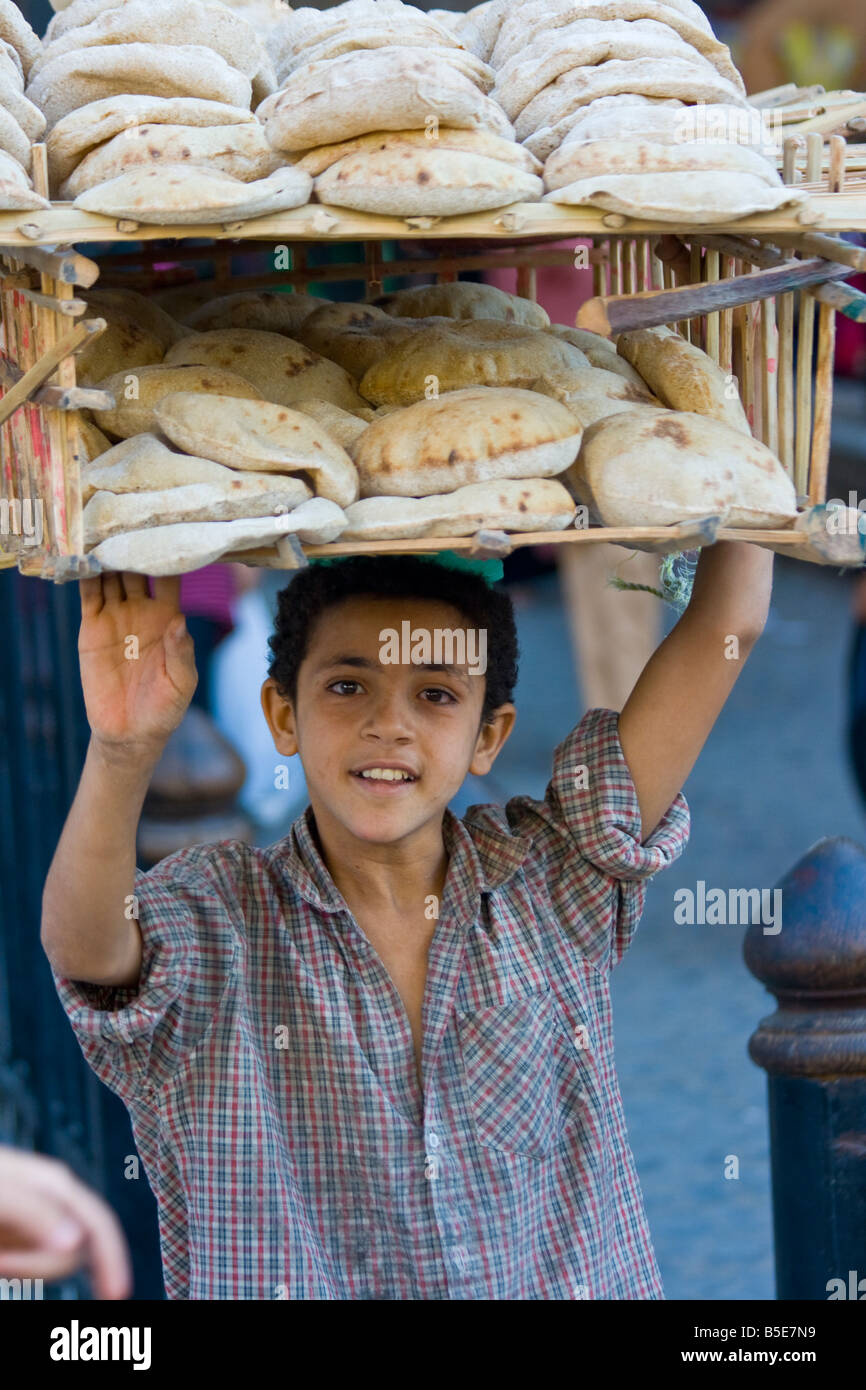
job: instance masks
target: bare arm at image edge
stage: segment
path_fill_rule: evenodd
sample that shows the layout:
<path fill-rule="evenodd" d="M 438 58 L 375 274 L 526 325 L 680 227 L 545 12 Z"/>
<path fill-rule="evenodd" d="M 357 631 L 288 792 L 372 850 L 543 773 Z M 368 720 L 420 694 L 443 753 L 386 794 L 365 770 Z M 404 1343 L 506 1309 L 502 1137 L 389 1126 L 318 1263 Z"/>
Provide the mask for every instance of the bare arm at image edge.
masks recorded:
<path fill-rule="evenodd" d="M 82 608 L 79 651 L 82 684 L 91 737 L 81 780 L 52 861 L 43 894 L 41 940 L 54 972 L 67 978 L 104 986 L 136 987 L 142 966 L 142 937 L 131 908 L 135 885 L 137 828 L 147 789 L 168 737 L 183 719 L 196 685 L 193 645 L 179 607 L 180 581 L 175 577 L 154 580 L 154 598 L 149 597 L 146 577 L 127 573 L 106 575 L 80 581 Z"/>

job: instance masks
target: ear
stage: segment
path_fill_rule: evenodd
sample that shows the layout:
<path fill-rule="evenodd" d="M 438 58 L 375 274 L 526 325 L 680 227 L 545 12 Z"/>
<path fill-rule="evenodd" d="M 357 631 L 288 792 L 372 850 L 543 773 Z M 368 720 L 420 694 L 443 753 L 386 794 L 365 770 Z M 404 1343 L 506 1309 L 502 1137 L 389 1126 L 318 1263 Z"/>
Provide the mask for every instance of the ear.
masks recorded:
<path fill-rule="evenodd" d="M 477 776 L 486 775 L 513 730 L 516 718 L 516 709 L 513 704 L 507 703 L 498 707 L 492 714 L 491 722 L 482 724 L 476 743 L 472 759 L 468 771 Z"/>
<path fill-rule="evenodd" d="M 294 708 L 291 702 L 280 694 L 276 682 L 271 676 L 264 681 L 261 690 L 261 705 L 277 751 L 287 756 L 292 756 L 298 752 L 298 743 L 296 729 Z"/>

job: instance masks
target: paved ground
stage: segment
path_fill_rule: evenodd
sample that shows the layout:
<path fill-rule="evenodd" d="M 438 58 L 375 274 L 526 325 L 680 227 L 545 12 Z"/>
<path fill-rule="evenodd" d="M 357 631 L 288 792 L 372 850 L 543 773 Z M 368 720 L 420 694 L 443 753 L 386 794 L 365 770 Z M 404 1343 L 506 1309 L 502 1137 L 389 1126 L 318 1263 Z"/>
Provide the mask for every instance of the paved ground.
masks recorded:
<path fill-rule="evenodd" d="M 774 1295 L 765 1078 L 746 1055 L 748 1037 L 774 1003 L 741 961 L 742 926 L 678 926 L 673 921 L 674 891 L 703 879 L 709 887 L 772 887 L 810 846 L 823 835 L 847 835 L 866 843 L 866 821 L 844 761 L 843 726 L 850 578 L 810 564 L 777 559 L 771 619 L 685 788 L 692 814 L 692 839 L 679 862 L 653 882 L 635 944 L 613 976 L 618 1065 L 628 1124 L 668 1299 L 772 1299 Z M 546 575 L 522 587 L 518 617 L 522 657 L 517 727 L 486 783 L 470 780 L 455 810 L 477 801 L 506 799 L 518 791 L 543 796 L 554 747 L 581 715 L 556 576 Z M 723 1177 L 728 1154 L 739 1158 L 739 1180 Z M 286 831 L 278 826 L 265 837 L 269 843 Z"/>

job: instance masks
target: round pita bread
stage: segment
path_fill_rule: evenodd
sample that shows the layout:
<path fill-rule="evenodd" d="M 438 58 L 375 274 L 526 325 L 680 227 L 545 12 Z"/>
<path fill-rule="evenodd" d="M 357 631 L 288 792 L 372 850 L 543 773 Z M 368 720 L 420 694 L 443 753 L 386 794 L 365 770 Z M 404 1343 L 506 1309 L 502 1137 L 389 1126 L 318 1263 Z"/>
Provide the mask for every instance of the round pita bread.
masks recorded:
<path fill-rule="evenodd" d="M 654 406 L 661 409 L 662 402 L 654 396 L 643 382 L 639 384 L 626 380 L 614 370 L 603 367 L 590 367 L 573 373 L 568 382 L 556 387 L 555 398 L 568 407 L 585 429 L 598 420 L 620 412 Z"/>
<path fill-rule="evenodd" d="M 582 352 L 552 335 L 521 325 L 488 320 L 468 320 L 442 323 L 393 346 L 363 377 L 359 388 L 365 399 L 375 405 L 410 405 L 438 389 L 439 395 L 473 385 L 506 386 L 529 388 L 539 382 L 553 381 L 589 364 Z"/>
<path fill-rule="evenodd" d="M 576 514 L 574 503 L 562 483 L 548 478 L 525 479 L 506 479 L 466 485 L 451 493 L 420 498 L 385 496 L 363 498 L 346 509 L 348 524 L 340 537 L 346 541 L 410 539 L 426 536 L 468 536 L 483 528 L 515 532 L 565 529 Z"/>
<path fill-rule="evenodd" d="M 11 0 L 0 0 L 0 38 L 14 48 L 20 58 L 24 75 L 26 76 L 32 64 L 41 52 L 40 40 L 16 4 Z"/>
<path fill-rule="evenodd" d="M 484 156 L 514 165 L 526 173 L 540 175 L 542 164 L 516 142 L 483 129 L 462 129 L 439 125 L 435 131 L 435 138 L 431 138 L 426 130 L 378 131 L 334 144 L 320 146 L 306 152 L 296 160 L 295 165 L 316 177 L 345 157 L 362 153 L 384 151 L 408 145 L 427 150 L 432 146 Z"/>
<path fill-rule="evenodd" d="M 547 477 L 560 473 L 576 459 L 583 427 L 566 407 L 534 391 L 481 387 L 448 392 L 436 399 L 424 400 L 371 422 L 353 452 L 358 471 L 362 496 L 394 495 L 419 496 L 450 492 L 467 484 L 509 478 Z"/>
<path fill-rule="evenodd" d="M 345 507 L 358 497 L 358 475 L 349 456 L 315 420 L 301 412 L 268 402 L 251 405 L 231 396 L 211 396 L 182 391 L 162 401 L 155 415 L 162 433 L 181 448 L 238 469 L 277 473 L 303 471 L 313 477 L 317 494 Z"/>
<path fill-rule="evenodd" d="M 506 12 L 506 7 L 501 0 L 485 0 L 480 4 L 472 7 L 463 14 L 458 16 L 459 32 L 466 35 L 463 39 L 463 43 L 471 44 L 480 57 L 489 62 Z"/>
<path fill-rule="evenodd" d="M 359 379 L 368 368 L 388 351 L 389 345 L 402 340 L 416 330 L 415 322 L 398 321 L 374 305 L 341 302 L 321 306 L 297 330 L 297 339 L 309 348 L 341 366 L 354 379 Z"/>
<path fill-rule="evenodd" d="M 176 46 L 197 45 L 203 42 L 230 65 L 251 79 L 270 67 L 269 60 L 260 40 L 247 21 L 224 5 L 185 0 L 179 5 L 176 0 L 125 0 L 121 5 L 101 12 L 88 22 L 70 29 L 50 42 L 34 62 L 30 73 L 31 81 L 50 63 L 63 54 L 88 48 L 131 43 L 151 43 Z M 271 69 L 271 91 L 274 83 Z"/>
<path fill-rule="evenodd" d="M 616 340 L 617 353 L 633 366 L 664 405 L 674 409 L 713 417 L 750 436 L 751 430 L 735 382 L 706 353 L 671 329 L 660 327 L 621 333 Z"/>
<path fill-rule="evenodd" d="M 277 78 L 259 37 L 247 20 L 223 4 L 203 4 L 196 0 L 184 0 L 180 7 L 175 0 L 125 0 L 121 7 L 103 11 L 87 24 L 71 29 L 49 44 L 33 66 L 31 80 L 56 57 L 75 50 L 121 43 L 161 43 L 179 47 L 206 42 L 207 46 L 252 82 L 254 100 L 261 101 L 277 88 Z"/>
<path fill-rule="evenodd" d="M 353 379 L 340 367 L 288 337 L 259 330 L 227 329 L 197 333 L 182 340 L 170 350 L 165 359 L 167 365 L 195 364 L 229 370 L 254 383 L 264 398 L 284 406 L 292 406 L 295 400 L 314 396 L 328 401 L 350 411 L 366 404 L 357 393 Z"/>
<path fill-rule="evenodd" d="M 369 422 L 326 401 L 314 398 L 307 398 L 296 402 L 293 408 L 309 416 L 323 427 L 331 438 L 352 456 L 352 450 L 367 427 Z"/>
<path fill-rule="evenodd" d="M 46 125 L 45 117 L 39 107 L 24 95 L 17 78 L 17 74 L 13 75 L 7 70 L 0 69 L 0 106 L 13 117 L 30 141 L 38 141 L 44 132 Z"/>
<path fill-rule="evenodd" d="M 269 176 L 282 166 L 282 158 L 270 149 L 260 125 L 254 123 L 201 127 L 161 124 L 130 127 L 89 153 L 60 187 L 60 199 L 73 200 L 81 193 L 138 167 L 176 165 L 201 166 L 221 172 L 242 182 L 250 182 Z"/>
<path fill-rule="evenodd" d="M 301 150 L 345 140 L 374 131 L 424 128 L 432 117 L 445 126 L 486 128 L 506 138 L 513 138 L 513 129 L 499 106 L 436 52 L 408 47 L 403 48 L 357 51 L 326 62 L 308 65 L 289 77 L 282 90 L 265 100 L 257 111 L 273 148 L 285 151 Z"/>
<path fill-rule="evenodd" d="M 579 141 L 590 133 L 590 125 L 600 138 L 621 135 L 641 139 L 652 126 L 641 127 L 639 123 L 641 111 L 647 112 L 650 122 L 656 109 L 669 108 L 681 112 L 688 109 L 685 103 L 676 98 L 652 98 L 628 93 L 599 98 L 573 112 L 554 125 L 542 128 L 526 139 L 525 147 L 544 162 L 561 146 L 573 140 Z"/>
<path fill-rule="evenodd" d="M 29 173 L 31 168 L 31 142 L 14 117 L 7 111 L 0 106 L 0 148 L 14 158 L 24 171 Z"/>
<path fill-rule="evenodd" d="M 547 330 L 583 352 L 590 365 L 618 375 L 638 388 L 647 389 L 643 379 L 631 364 L 617 354 L 615 342 L 590 331 L 552 323 Z"/>
<path fill-rule="evenodd" d="M 151 576 L 176 575 L 196 570 L 219 559 L 223 555 L 254 548 L 273 546 L 282 537 L 294 532 L 304 544 L 326 544 L 337 537 L 345 526 L 345 515 L 339 507 L 321 498 L 313 498 L 284 515 L 219 522 L 182 522 L 136 530 L 109 537 L 90 552 L 104 571 L 141 573 Z"/>
<path fill-rule="evenodd" d="M 699 6 L 692 4 L 687 8 L 678 0 L 667 3 L 658 3 L 654 0 L 577 0 L 577 4 L 565 0 L 530 0 L 517 9 L 511 8 L 502 25 L 489 63 L 498 71 L 541 32 L 552 33 L 569 25 L 577 20 L 626 21 L 646 18 L 665 23 L 700 52 L 717 50 L 719 44 L 708 20 Z"/>
<path fill-rule="evenodd" d="M 4 66 L 11 64 L 19 79 L 19 84 L 22 90 L 24 85 L 24 77 L 22 61 L 16 49 L 7 41 L 0 37 L 0 54 L 2 58 Z"/>
<path fill-rule="evenodd" d="M 779 178 L 775 165 L 770 164 L 763 155 L 743 145 L 717 145 L 694 142 L 686 144 L 658 144 L 648 141 L 632 141 L 610 138 L 570 144 L 552 155 L 547 162 L 550 172 L 545 177 L 545 186 L 551 191 L 583 178 L 606 174 L 663 174 L 678 170 L 744 172 L 773 187 L 779 186 Z"/>
<path fill-rule="evenodd" d="M 137 434 L 152 433 L 156 428 L 155 407 L 167 395 L 179 392 L 220 393 L 224 396 L 237 396 L 244 399 L 262 401 L 261 393 L 247 380 L 236 373 L 213 367 L 161 365 L 143 365 L 133 370 L 116 372 L 97 384 L 98 388 L 111 394 L 116 401 L 113 409 L 92 412 L 95 422 L 104 433 L 115 439 L 123 439 Z"/>
<path fill-rule="evenodd" d="M 457 281 L 407 288 L 378 297 L 375 304 L 394 317 L 417 318 L 443 317 L 461 320 L 493 320 L 535 328 L 544 328 L 550 325 L 549 316 L 541 305 L 531 300 L 502 290 L 492 285 Z"/>
<path fill-rule="evenodd" d="M 652 19 L 598 21 L 588 18 L 552 31 L 542 31 L 523 51 L 519 52 L 497 72 L 497 84 L 492 94 L 513 121 L 531 100 L 547 86 L 574 67 L 595 65 L 612 59 L 629 60 L 676 57 L 689 61 L 697 59 L 698 51 L 668 25 Z M 704 55 L 709 63 L 720 75 L 742 91 L 742 80 L 725 45 L 719 44 L 717 52 Z"/>
<path fill-rule="evenodd" d="M 153 291 L 152 300 L 181 326 L 188 325 L 182 336 L 189 336 L 188 317 L 205 304 L 214 301 L 215 284 L 213 280 L 192 280 L 192 281 Z"/>
<path fill-rule="evenodd" d="M 80 107 L 103 99 L 134 94 L 164 97 L 194 97 L 249 108 L 251 100 L 251 81 L 209 48 L 199 45 L 172 46 L 154 43 L 129 43 L 77 50 L 60 55 L 45 66 L 27 89 L 27 97 L 42 110 L 50 127 Z"/>
<path fill-rule="evenodd" d="M 184 97 L 167 98 L 141 95 L 108 98 L 90 103 L 75 110 L 58 122 L 48 134 L 46 142 L 50 179 L 53 187 L 60 187 L 91 150 L 106 143 L 121 132 L 145 125 L 163 124 L 200 128 L 244 124 L 255 125 L 256 118 L 252 111 L 223 103 Z"/>
<path fill-rule="evenodd" d="M 605 61 L 591 67 L 576 67 L 566 72 L 531 101 L 520 114 L 515 124 L 518 139 L 524 139 L 542 128 L 554 126 L 575 111 L 600 97 L 625 93 L 681 99 L 691 102 L 701 100 L 747 106 L 747 102 L 727 80 L 722 77 L 696 54 L 693 62 L 678 58 Z"/>
<path fill-rule="evenodd" d="M 75 458 L 81 468 L 93 461 L 112 447 L 109 440 L 86 416 L 85 412 L 78 412 L 76 424 Z M 82 489 L 82 502 L 87 500 Z"/>
<path fill-rule="evenodd" d="M 50 0 L 54 13 L 47 26 L 44 41 L 46 45 L 53 42 L 70 29 L 83 27 L 104 11 L 118 8 L 125 0 Z"/>
<path fill-rule="evenodd" d="M 469 52 L 462 50 L 454 40 L 440 34 L 430 40 L 422 33 L 413 30 L 398 32 L 378 26 L 341 33 L 299 51 L 284 70 L 283 81 L 308 63 L 330 61 L 351 52 L 363 50 L 369 51 L 402 47 L 424 48 L 442 54 L 457 71 L 461 72 L 483 92 L 489 93 L 494 86 L 495 74 L 489 66 Z"/>
<path fill-rule="evenodd" d="M 223 469 L 229 480 L 220 483 L 200 482 L 119 494 L 104 490 L 95 491 L 83 510 L 82 517 L 85 552 L 111 535 L 162 524 L 169 515 L 173 522 L 225 521 L 243 518 L 281 515 L 292 510 L 310 496 L 310 491 L 301 480 L 277 475 L 252 475 L 244 477 L 231 470 Z"/>
<path fill-rule="evenodd" d="M 160 342 L 164 351 L 187 334 L 184 328 L 149 297 L 127 288 L 104 287 L 100 285 L 86 291 L 85 296 L 89 308 L 95 313 L 110 320 L 117 315 L 131 318 Z"/>
<path fill-rule="evenodd" d="M 736 220 L 755 212 L 772 211 L 804 200 L 807 195 L 793 187 L 786 187 L 780 181 L 777 188 L 749 173 L 711 172 L 680 172 L 663 174 L 619 174 L 581 179 L 546 195 L 544 200 L 573 205 L 591 205 L 636 218 L 656 219 L 680 225 L 703 225 Z"/>
<path fill-rule="evenodd" d="M 431 145 L 427 150 L 412 146 L 394 146 L 388 150 L 362 153 L 346 157 L 320 175 L 315 182 L 316 195 L 320 203 L 388 216 L 454 216 L 502 207 L 517 202 L 537 201 L 543 193 L 542 180 L 501 161 Z"/>
<path fill-rule="evenodd" d="M 0 149 L 0 179 L 9 184 L 28 190 L 32 188 L 31 180 L 18 161 L 6 152 Z"/>
<path fill-rule="evenodd" d="M 313 188 L 309 175 L 290 167 L 281 169 L 267 177 L 246 183 L 196 165 L 169 164 L 136 168 L 85 191 L 74 200 L 73 206 L 86 211 L 153 224 L 192 224 L 241 220 L 286 210 L 306 203 Z"/>
<path fill-rule="evenodd" d="M 266 476 L 261 474 L 240 475 L 215 461 L 178 453 L 170 449 L 153 433 L 144 433 L 125 439 L 111 447 L 106 439 L 104 447 L 82 471 L 81 478 L 82 501 L 85 505 L 97 491 L 103 490 L 117 494 L 145 492 L 195 484 L 213 484 L 228 483 L 240 476 L 259 478 Z M 306 489 L 306 496 L 313 495 Z"/>
<path fill-rule="evenodd" d="M 599 516 L 607 526 L 668 525 L 718 514 L 724 526 L 773 527 L 786 524 L 797 514 L 794 485 L 775 456 L 762 443 L 717 420 L 686 412 L 647 409 L 618 414 L 601 420 L 586 431 L 579 458 L 563 479 L 575 494 L 588 488 Z"/>
<path fill-rule="evenodd" d="M 577 111 L 558 150 L 551 155 L 544 169 L 556 173 L 561 159 L 568 159 L 571 146 L 594 140 L 647 141 L 655 144 L 678 145 L 698 143 L 717 148 L 736 144 L 755 149 L 776 166 L 777 147 L 764 122 L 764 113 L 753 107 L 733 107 L 719 102 L 688 106 L 678 102 L 654 102 L 651 108 L 620 104 L 620 98 L 610 96 Z"/>
<path fill-rule="evenodd" d="M 320 308 L 331 303 L 327 298 L 295 292 L 291 293 L 262 290 L 252 290 L 208 298 L 185 316 L 185 323 L 199 333 L 213 329 L 236 328 L 253 329 L 283 334 L 292 338 L 308 318 Z"/>
<path fill-rule="evenodd" d="M 23 183 L 17 174 L 10 177 L 4 177 L 0 174 L 0 211 L 27 210 L 45 210 L 51 207 L 50 203 L 35 192 L 30 185 L 25 174 Z M 17 161 L 13 161 L 18 169 Z"/>
<path fill-rule="evenodd" d="M 86 343 L 76 359 L 76 378 L 79 386 L 94 387 L 116 372 L 129 372 L 139 367 L 156 364 L 162 361 L 165 350 L 163 343 L 143 326 L 116 310 L 98 310 L 94 304 L 88 304 L 93 314 L 99 314 L 108 320 L 108 326 L 102 334 Z"/>

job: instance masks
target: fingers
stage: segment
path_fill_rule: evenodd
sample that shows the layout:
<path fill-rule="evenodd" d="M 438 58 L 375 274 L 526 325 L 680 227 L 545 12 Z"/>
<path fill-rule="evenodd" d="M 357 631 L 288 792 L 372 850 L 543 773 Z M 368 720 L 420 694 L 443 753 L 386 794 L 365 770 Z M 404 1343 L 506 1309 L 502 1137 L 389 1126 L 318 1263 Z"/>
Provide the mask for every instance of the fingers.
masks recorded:
<path fill-rule="evenodd" d="M 87 617 L 96 616 L 101 610 L 104 602 L 103 598 L 102 575 L 92 577 L 79 580 L 79 591 L 81 603 L 82 616 Z"/>
<path fill-rule="evenodd" d="M 125 593 L 128 600 L 143 598 L 149 598 L 149 594 L 146 576 L 125 571 L 122 577 Z"/>
<path fill-rule="evenodd" d="M 76 1273 L 83 1263 L 82 1254 L 79 1248 L 68 1254 L 54 1254 L 28 1249 L 19 1251 L 0 1252 L 0 1277 L 23 1279 L 41 1279 L 47 1282 L 57 1281 Z"/>
<path fill-rule="evenodd" d="M 153 597 L 158 601 L 172 606 L 176 611 L 180 611 L 180 594 L 181 576 L 167 576 L 165 577 L 154 577 L 153 582 Z"/>
<path fill-rule="evenodd" d="M 123 601 L 125 593 L 121 580 L 121 574 L 113 572 L 101 575 L 104 601 L 105 606 L 113 605 Z"/>
<path fill-rule="evenodd" d="M 131 1289 L 131 1270 L 125 1238 L 113 1211 L 62 1164 L 41 1156 L 0 1148 L 0 1276 L 57 1278 L 88 1264 L 96 1298 L 116 1299 L 127 1297 Z"/>
<path fill-rule="evenodd" d="M 111 1208 L 62 1165 L 51 1164 L 45 1182 L 46 1189 L 62 1203 L 66 1217 L 82 1228 L 94 1291 L 96 1298 L 116 1299 L 126 1297 L 131 1289 L 131 1270 L 126 1242 L 121 1228 Z"/>
<path fill-rule="evenodd" d="M 62 1241 L 64 1223 L 68 1226 L 66 1209 L 61 1199 L 43 1187 L 45 1161 L 36 1155 L 21 1155 L 25 1162 L 18 1164 L 4 1184 L 4 1190 L 0 1205 L 0 1256 L 5 1257 L 7 1251 L 20 1246 L 35 1249 L 43 1249 Z M 68 1232 L 67 1248 L 80 1245 L 85 1233 L 78 1222 Z M 32 1166 L 28 1168 L 25 1161 L 29 1157 Z"/>

